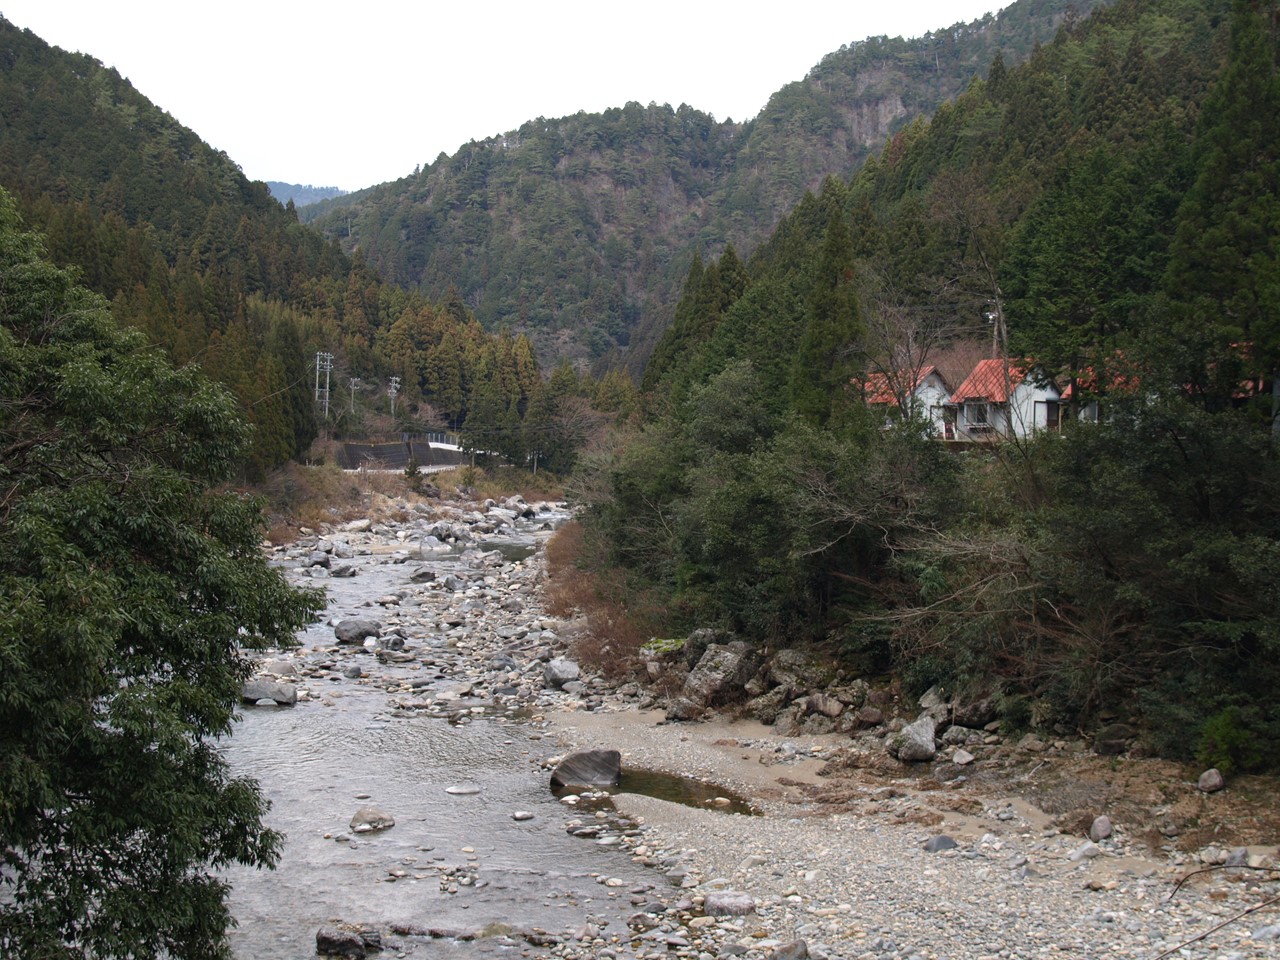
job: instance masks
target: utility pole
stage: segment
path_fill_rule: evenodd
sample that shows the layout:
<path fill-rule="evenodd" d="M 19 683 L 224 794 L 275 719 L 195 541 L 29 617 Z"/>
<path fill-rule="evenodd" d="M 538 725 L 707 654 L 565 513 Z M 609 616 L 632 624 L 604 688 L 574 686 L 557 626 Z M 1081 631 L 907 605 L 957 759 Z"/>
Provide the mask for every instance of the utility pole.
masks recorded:
<path fill-rule="evenodd" d="M 353 416 L 354 412 L 354 393 L 356 389 L 360 384 L 359 378 L 353 377 L 349 379 L 350 399 L 349 411 Z"/>
<path fill-rule="evenodd" d="M 391 376 L 389 380 L 388 394 L 391 402 L 391 415 L 394 423 L 395 415 L 395 399 L 399 390 L 401 378 L 397 376 Z"/>
<path fill-rule="evenodd" d="M 315 399 L 322 405 L 323 417 L 326 421 L 328 417 L 330 394 L 330 375 L 333 365 L 333 354 L 326 352 L 317 352 L 316 357 Z M 323 371 L 323 387 L 321 387 L 321 375 Z"/>

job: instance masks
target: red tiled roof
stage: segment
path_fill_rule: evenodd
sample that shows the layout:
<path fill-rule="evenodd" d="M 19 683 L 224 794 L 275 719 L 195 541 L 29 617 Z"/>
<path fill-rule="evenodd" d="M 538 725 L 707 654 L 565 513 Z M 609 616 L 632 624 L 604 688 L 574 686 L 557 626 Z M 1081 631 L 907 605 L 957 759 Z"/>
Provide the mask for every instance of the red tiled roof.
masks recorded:
<path fill-rule="evenodd" d="M 1022 383 L 1026 375 L 1025 361 L 1010 361 L 1006 371 L 1006 361 L 998 358 L 981 360 L 951 397 L 951 403 L 962 403 L 968 400 L 984 400 L 988 402 L 1007 403 L 1009 389 Z"/>
<path fill-rule="evenodd" d="M 891 404 L 897 403 L 898 399 L 890 384 L 886 374 L 877 372 L 869 374 L 860 382 L 865 398 L 865 402 L 870 405 Z M 931 365 L 922 369 L 912 386 L 911 392 L 915 391 L 936 369 Z"/>
<path fill-rule="evenodd" d="M 1089 394 L 1110 393 L 1135 393 L 1139 387 L 1139 379 L 1136 373 L 1126 372 L 1123 364 L 1125 360 L 1124 354 L 1117 351 L 1115 356 L 1116 366 L 1106 372 L 1106 385 L 1100 389 L 1099 376 L 1094 367 L 1086 366 L 1076 375 L 1074 383 L 1068 382 L 1061 392 L 1062 401 L 1069 401 L 1074 394 L 1073 386 L 1078 385 L 1080 389 Z"/>

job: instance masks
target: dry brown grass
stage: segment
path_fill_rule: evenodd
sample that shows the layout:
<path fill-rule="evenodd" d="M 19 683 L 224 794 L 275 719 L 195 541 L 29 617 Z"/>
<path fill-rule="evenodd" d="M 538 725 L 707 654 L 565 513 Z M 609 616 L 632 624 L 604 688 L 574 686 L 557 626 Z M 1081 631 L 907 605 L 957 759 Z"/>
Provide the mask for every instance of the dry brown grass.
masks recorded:
<path fill-rule="evenodd" d="M 255 492 L 266 499 L 267 539 L 279 545 L 296 539 L 302 527 L 313 529 L 366 517 L 404 522 L 413 516 L 405 507 L 431 500 L 414 491 L 402 470 L 363 470 L 348 472 L 338 467 L 333 456 L 324 456 L 318 465 L 285 464 L 258 486 Z M 465 476 L 462 469 L 423 476 L 425 482 L 439 488 L 444 499 L 463 499 L 458 491 L 466 479 L 473 481 L 474 499 L 504 499 L 518 493 L 530 501 L 563 498 L 563 489 L 558 480 L 547 474 L 534 475 L 504 467 L 495 471 L 476 470 L 473 476 Z"/>
<path fill-rule="evenodd" d="M 268 528 L 267 538 L 277 544 L 295 540 L 302 528 L 318 529 L 323 525 L 339 524 L 364 517 L 402 521 L 411 518 L 404 506 L 422 499 L 409 489 L 406 478 L 400 473 L 361 471 L 348 473 L 331 463 L 315 466 L 307 466 L 291 463 L 274 472 L 255 491 L 265 498 Z"/>
<path fill-rule="evenodd" d="M 462 466 L 430 475 L 427 479 L 441 489 L 442 493 L 452 496 L 459 496 L 458 491 L 465 488 L 471 491 L 475 500 L 491 499 L 500 500 L 519 494 L 529 501 L 564 499 L 564 487 L 560 479 L 544 471 L 536 475 L 529 472 L 508 467 L 486 468 Z"/>
<path fill-rule="evenodd" d="M 591 540 L 582 524 L 575 521 L 561 527 L 547 545 L 548 586 L 546 592 L 547 611 L 563 619 L 578 618 L 580 624 L 572 639 L 573 654 L 579 661 L 613 679 L 625 676 L 638 666 L 640 648 L 654 636 L 662 621 L 662 608 L 654 594 L 632 588 L 622 571 L 604 562 L 603 551 Z"/>

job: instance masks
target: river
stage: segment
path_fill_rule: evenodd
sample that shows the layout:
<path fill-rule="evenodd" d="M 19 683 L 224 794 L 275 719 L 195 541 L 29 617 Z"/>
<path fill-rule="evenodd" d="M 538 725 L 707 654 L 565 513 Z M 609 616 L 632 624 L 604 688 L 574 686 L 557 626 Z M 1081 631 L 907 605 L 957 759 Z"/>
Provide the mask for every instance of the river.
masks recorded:
<path fill-rule="evenodd" d="M 458 554 L 424 554 L 407 565 L 384 551 L 405 547 L 391 539 L 383 552 L 354 557 L 358 577 L 326 580 L 330 603 L 323 622 L 300 634 L 301 647 L 289 655 L 301 669 L 297 684 L 312 694 L 294 707 L 245 707 L 224 750 L 235 772 L 256 777 L 273 806 L 265 821 L 287 837 L 275 871 L 231 870 L 234 953 L 243 960 L 313 956 L 317 928 L 335 921 L 370 925 L 398 948 L 387 953 L 441 957 L 546 956 L 520 937 L 395 936 L 393 925 L 465 935 L 501 932 L 500 925 L 561 935 L 589 924 L 625 934 L 625 920 L 657 879 L 620 848 L 569 836 L 564 824 L 575 815 L 550 794 L 547 773 L 538 765 L 554 748 L 541 738 L 538 724 L 490 709 L 463 724 L 398 708 L 388 689 L 409 676 L 447 683 L 457 664 L 447 658 L 457 644 L 429 630 L 435 610 L 429 595 L 416 616 L 429 626 L 407 643 L 419 652 L 411 662 L 383 664 L 363 648 L 334 648 L 333 619 L 375 616 L 368 603 L 405 586 L 409 571 L 434 566 L 440 577 L 464 567 Z M 394 828 L 354 835 L 347 825 L 357 809 L 370 804 L 394 815 Z M 535 525 L 519 524 L 515 542 L 535 543 Z M 492 577 L 471 589 L 497 602 Z M 364 678 L 344 677 L 341 667 L 353 661 L 362 666 Z M 458 602 L 446 591 L 439 591 L 440 605 Z M 449 794 L 450 787 L 471 787 L 476 792 Z M 514 820 L 516 810 L 533 814 L 532 819 Z"/>

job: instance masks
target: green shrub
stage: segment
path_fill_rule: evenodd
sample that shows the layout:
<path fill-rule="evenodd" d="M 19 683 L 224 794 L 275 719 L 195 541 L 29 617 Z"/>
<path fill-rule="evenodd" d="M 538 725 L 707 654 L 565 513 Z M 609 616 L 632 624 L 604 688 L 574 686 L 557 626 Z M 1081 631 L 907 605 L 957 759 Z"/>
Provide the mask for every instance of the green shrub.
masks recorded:
<path fill-rule="evenodd" d="M 1237 772 L 1257 769 L 1262 763 L 1263 758 L 1256 732 L 1250 728 L 1249 718 L 1239 706 L 1229 706 L 1208 719 L 1202 727 L 1196 750 L 1196 759 L 1203 766 L 1217 768 L 1225 777 Z"/>
<path fill-rule="evenodd" d="M 655 637 L 648 641 L 642 648 L 644 652 L 660 656 L 665 656 L 677 653 L 683 649 L 687 639 L 682 637 L 662 638 Z"/>

